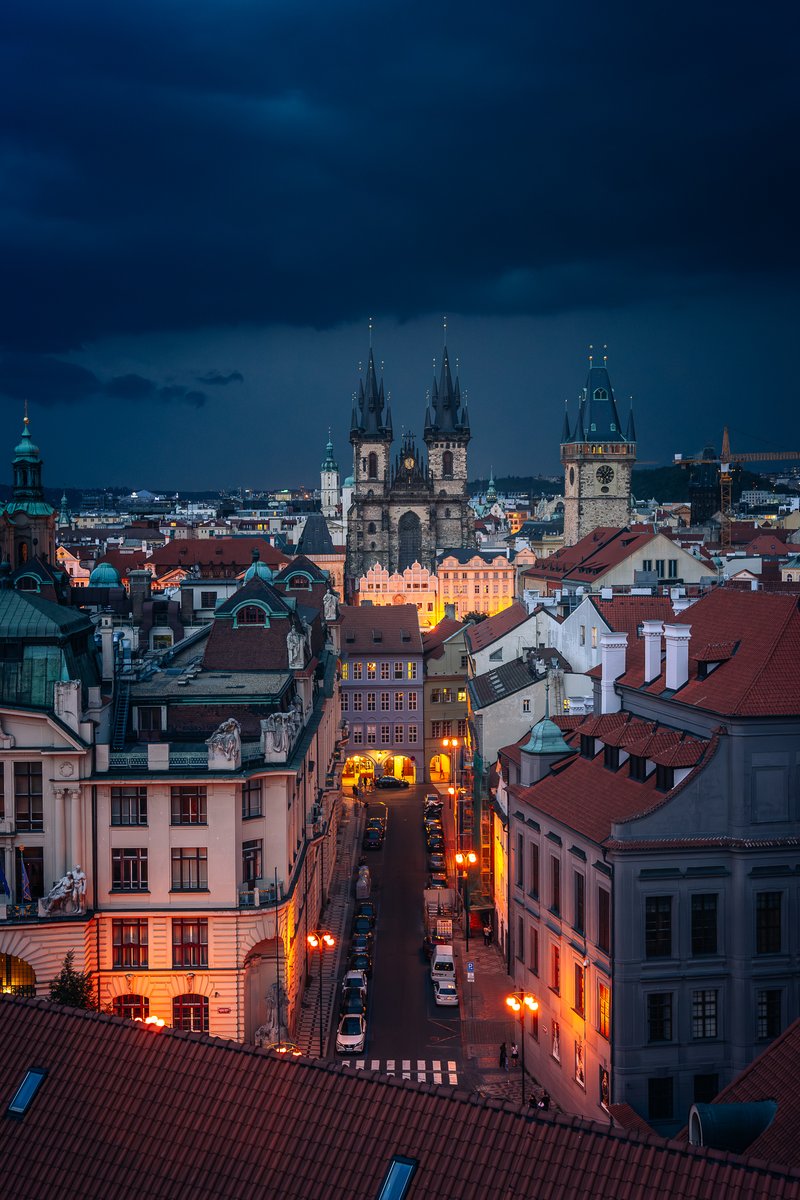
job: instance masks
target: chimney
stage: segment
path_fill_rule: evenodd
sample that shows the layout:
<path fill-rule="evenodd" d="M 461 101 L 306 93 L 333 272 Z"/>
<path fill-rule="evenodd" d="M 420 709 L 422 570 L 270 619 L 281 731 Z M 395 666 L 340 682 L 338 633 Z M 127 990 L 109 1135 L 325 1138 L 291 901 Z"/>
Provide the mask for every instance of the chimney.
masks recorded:
<path fill-rule="evenodd" d="M 102 669 L 102 680 L 113 688 L 114 674 L 114 641 L 113 620 L 111 614 L 102 614 L 100 622 Z"/>
<path fill-rule="evenodd" d="M 655 620 L 644 620 L 643 625 L 643 631 L 645 647 L 645 659 L 644 680 L 645 684 L 649 684 L 661 674 L 661 663 L 663 622 Z"/>
<path fill-rule="evenodd" d="M 673 691 L 682 687 L 688 680 L 689 643 L 691 632 L 691 627 L 687 625 L 665 625 L 664 631 L 666 642 L 666 688 Z"/>
<path fill-rule="evenodd" d="M 143 604 L 151 599 L 151 573 L 147 570 L 131 570 L 128 575 L 129 585 L 129 594 L 133 619 L 136 623 L 142 620 Z"/>
<path fill-rule="evenodd" d="M 602 633 L 601 638 L 601 710 L 603 714 L 620 711 L 621 701 L 614 687 L 614 681 L 626 671 L 627 633 Z"/>

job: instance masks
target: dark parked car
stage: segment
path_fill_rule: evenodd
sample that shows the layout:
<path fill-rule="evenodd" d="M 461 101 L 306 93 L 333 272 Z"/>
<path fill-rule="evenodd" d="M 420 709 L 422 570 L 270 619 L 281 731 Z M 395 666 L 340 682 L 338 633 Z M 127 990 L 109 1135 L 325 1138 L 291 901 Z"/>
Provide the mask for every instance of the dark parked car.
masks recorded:
<path fill-rule="evenodd" d="M 381 831 L 377 829 L 367 829 L 362 840 L 362 850 L 381 850 L 383 842 L 383 835 Z"/>
<path fill-rule="evenodd" d="M 372 933 L 357 933 L 352 935 L 350 948 L 352 954 L 364 953 L 370 956 L 372 952 Z"/>
<path fill-rule="evenodd" d="M 352 953 L 349 959 L 348 965 L 348 969 L 363 971 L 368 978 L 372 975 L 372 960 L 370 954 L 363 952 Z"/>
<path fill-rule="evenodd" d="M 366 829 L 376 828 L 377 829 L 384 833 L 386 824 L 384 818 L 378 815 L 376 815 L 368 818 L 366 825 Z"/>
<path fill-rule="evenodd" d="M 353 935 L 360 934 L 371 935 L 374 923 L 370 917 L 363 916 L 354 918 L 352 931 Z"/>
<path fill-rule="evenodd" d="M 427 849 L 429 853 L 445 853 L 445 843 L 443 838 L 439 835 L 427 838 Z"/>
<path fill-rule="evenodd" d="M 363 916 L 370 917 L 374 923 L 376 919 L 377 911 L 376 903 L 371 900 L 366 900 L 358 903 L 357 906 L 355 916 L 359 917 Z"/>
<path fill-rule="evenodd" d="M 433 852 L 428 854 L 428 867 L 431 872 L 445 872 L 445 858 L 443 853 Z"/>
<path fill-rule="evenodd" d="M 366 1010 L 366 999 L 360 989 L 356 988 L 348 988 L 343 992 L 340 1013 L 343 1015 L 363 1015 Z"/>
<path fill-rule="evenodd" d="M 375 789 L 402 788 L 407 789 L 410 785 L 408 781 L 404 779 L 398 778 L 392 775 L 385 775 L 375 780 Z"/>
<path fill-rule="evenodd" d="M 446 874 L 442 872 L 436 872 L 431 874 L 427 884 L 428 888 L 437 889 L 444 889 L 448 887 L 448 883 Z"/>

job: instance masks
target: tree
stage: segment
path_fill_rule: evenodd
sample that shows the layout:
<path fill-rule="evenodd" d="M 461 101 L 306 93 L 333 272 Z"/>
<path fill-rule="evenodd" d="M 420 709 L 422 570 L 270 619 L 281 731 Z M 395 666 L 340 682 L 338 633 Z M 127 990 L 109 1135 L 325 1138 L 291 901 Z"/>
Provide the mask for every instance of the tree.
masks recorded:
<path fill-rule="evenodd" d="M 69 951 L 64 958 L 61 972 L 50 982 L 50 999 L 54 1002 L 73 1007 L 95 1011 L 99 1008 L 94 991 L 94 986 L 90 972 L 78 972 L 74 966 L 74 951 Z"/>
<path fill-rule="evenodd" d="M 464 622 L 470 622 L 477 624 L 487 619 L 487 614 L 474 611 L 465 614 L 463 618 Z"/>

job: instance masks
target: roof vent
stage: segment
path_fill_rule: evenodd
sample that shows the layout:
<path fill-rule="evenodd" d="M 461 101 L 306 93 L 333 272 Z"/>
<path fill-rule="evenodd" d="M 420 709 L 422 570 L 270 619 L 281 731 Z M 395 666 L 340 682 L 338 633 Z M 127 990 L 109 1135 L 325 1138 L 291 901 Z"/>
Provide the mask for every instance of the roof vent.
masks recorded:
<path fill-rule="evenodd" d="M 753 1141 L 769 1127 L 774 1119 L 778 1106 L 776 1100 L 767 1099 L 759 1101 L 744 1103 L 717 1104 L 695 1103 L 689 1112 L 689 1143 L 738 1154 L 744 1153 Z"/>

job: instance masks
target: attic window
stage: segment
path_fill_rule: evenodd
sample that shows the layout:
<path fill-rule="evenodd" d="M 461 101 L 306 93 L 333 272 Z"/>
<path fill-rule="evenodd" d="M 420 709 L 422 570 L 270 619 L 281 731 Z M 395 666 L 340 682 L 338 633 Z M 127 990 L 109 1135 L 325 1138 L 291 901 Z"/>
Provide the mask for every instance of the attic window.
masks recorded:
<path fill-rule="evenodd" d="M 21 1117 L 26 1113 L 46 1076 L 48 1070 L 41 1068 L 31 1068 L 27 1073 L 8 1106 L 7 1115 Z"/>
<path fill-rule="evenodd" d="M 598 400 L 605 400 L 609 397 L 606 389 L 602 388 L 597 388 L 594 392 L 594 398 Z"/>
<path fill-rule="evenodd" d="M 264 610 L 256 605 L 247 605 L 237 610 L 236 617 L 236 622 L 237 626 L 264 626 L 266 623 L 266 615 Z"/>
<path fill-rule="evenodd" d="M 347 633 L 344 640 L 348 643 L 355 643 L 355 635 L 352 633 Z"/>
<path fill-rule="evenodd" d="M 402 642 L 411 642 L 411 637 L 409 632 L 405 630 L 401 630 L 400 635 Z"/>
<path fill-rule="evenodd" d="M 418 1166 L 418 1160 L 399 1155 L 395 1155 L 392 1159 L 388 1170 L 376 1200 L 403 1200 L 407 1193 L 412 1179 Z"/>
<path fill-rule="evenodd" d="M 374 643 L 382 643 L 382 631 L 373 629 L 372 634 L 372 639 Z"/>

